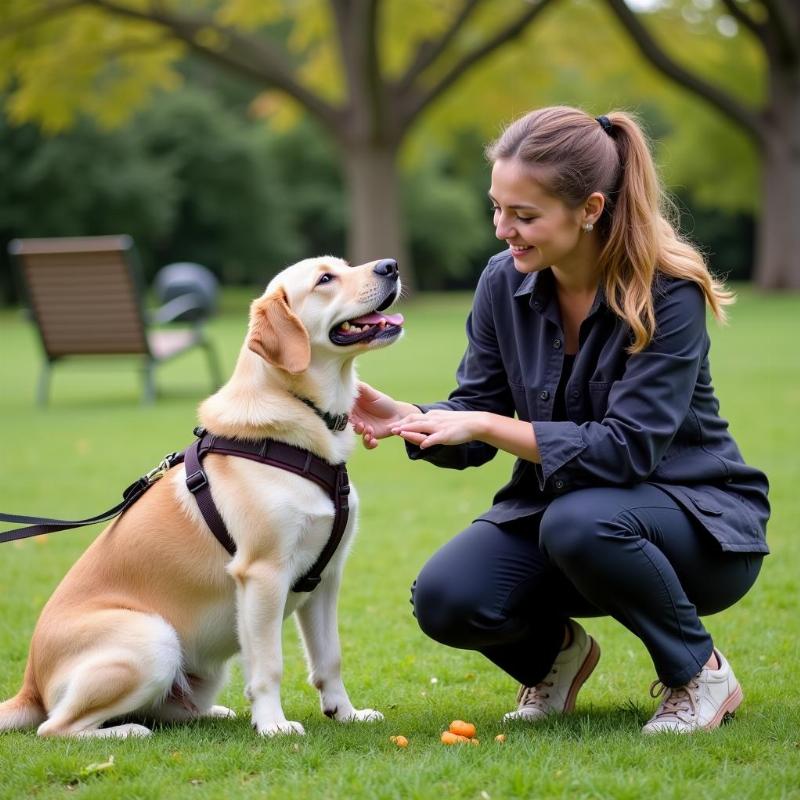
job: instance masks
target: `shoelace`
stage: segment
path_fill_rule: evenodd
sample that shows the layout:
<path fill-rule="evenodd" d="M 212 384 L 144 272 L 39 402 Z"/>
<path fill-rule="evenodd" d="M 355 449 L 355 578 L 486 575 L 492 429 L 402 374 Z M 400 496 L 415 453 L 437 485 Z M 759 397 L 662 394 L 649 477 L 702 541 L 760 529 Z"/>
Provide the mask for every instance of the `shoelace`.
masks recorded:
<path fill-rule="evenodd" d="M 686 685 L 675 688 L 669 688 L 659 681 L 654 681 L 650 688 L 650 695 L 655 698 L 666 694 L 659 708 L 654 715 L 654 719 L 671 716 L 675 717 L 686 723 L 692 722 L 697 713 L 697 691 L 699 687 L 699 683 L 696 677 L 690 680 Z"/>
<path fill-rule="evenodd" d="M 518 708 L 529 707 L 536 708 L 543 711 L 547 711 L 547 705 L 544 701 L 550 697 L 549 693 L 542 692 L 543 688 L 552 688 L 555 682 L 551 680 L 543 680 L 534 686 L 528 687 L 521 685 L 517 696 Z M 551 677 L 557 673 L 557 667 L 553 667 L 549 673 Z"/>

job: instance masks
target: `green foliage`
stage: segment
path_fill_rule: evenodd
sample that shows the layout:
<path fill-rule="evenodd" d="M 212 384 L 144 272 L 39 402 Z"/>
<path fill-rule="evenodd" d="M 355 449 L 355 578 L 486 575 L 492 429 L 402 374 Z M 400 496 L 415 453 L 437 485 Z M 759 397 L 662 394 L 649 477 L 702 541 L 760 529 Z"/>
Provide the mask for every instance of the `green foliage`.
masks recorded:
<path fill-rule="evenodd" d="M 416 172 L 405 183 L 405 207 L 406 221 L 411 233 L 411 250 L 419 288 L 426 290 L 447 288 L 456 285 L 468 285 L 471 279 L 470 266 L 474 261 L 475 254 L 485 240 L 485 231 L 491 226 L 476 192 L 466 191 L 464 181 L 435 172 Z"/>
<path fill-rule="evenodd" d="M 134 236 L 148 276 L 165 263 L 181 260 L 198 261 L 229 281 L 263 281 L 295 257 L 301 249 L 288 223 L 289 213 L 265 146 L 263 131 L 225 108 L 212 94 L 193 90 L 163 94 L 123 128 L 105 131 L 84 117 L 73 128 L 55 137 L 46 137 L 30 124 L 14 128 L 0 115 L 0 167 L 5 178 L 0 188 L 0 239 L 4 244 L 13 237 L 87 235 L 125 232 Z"/>
<path fill-rule="evenodd" d="M 600 0 L 564 0 L 553 5 L 524 36 L 498 51 L 477 69 L 467 74 L 429 110 L 412 133 L 406 150 L 411 161 L 420 160 L 431 146 L 446 147 L 463 129 L 476 130 L 482 140 L 495 138 L 503 124 L 530 109 L 548 105 L 575 105 L 597 115 L 618 108 L 638 112 L 654 140 L 656 157 L 668 186 L 704 208 L 752 214 L 758 209 L 758 155 L 754 146 L 739 129 L 696 97 L 668 82 L 641 58 L 630 39 Z M 653 13 L 641 14 L 656 36 L 676 60 L 756 109 L 763 98 L 766 79 L 763 54 L 753 37 L 741 29 L 733 36 L 722 36 L 714 27 L 720 4 L 703 3 L 704 11 L 697 8 L 693 23 L 680 14 L 686 3 L 675 1 Z"/>
<path fill-rule="evenodd" d="M 281 196 L 281 185 L 273 163 L 267 156 L 261 131 L 225 109 L 213 95 L 196 90 L 163 95 L 132 123 L 152 159 L 168 164 L 176 190 L 175 218 L 168 235 L 151 242 L 158 261 L 185 259 L 207 264 L 230 282 L 263 281 L 291 260 L 299 249 L 288 225 L 289 213 Z"/>
<path fill-rule="evenodd" d="M 0 243 L 13 236 L 130 231 L 137 239 L 149 273 L 167 261 L 190 259 L 206 264 L 230 282 L 261 281 L 280 265 L 311 253 L 344 253 L 348 220 L 339 157 L 332 143 L 281 95 L 221 73 L 212 57 L 192 56 L 156 26 L 84 8 L 45 16 L 41 24 L 0 39 L 0 86 L 6 86 L 8 119 L 0 119 L 0 163 L 5 180 L 0 192 Z M 753 219 L 759 197 L 757 153 L 743 134 L 697 99 L 671 85 L 644 64 L 625 33 L 599 0 L 562 0 L 550 7 L 525 35 L 502 48 L 458 82 L 419 120 L 403 150 L 405 224 L 422 288 L 470 287 L 489 254 L 499 249 L 483 207 L 489 174 L 480 151 L 506 121 L 532 107 L 560 103 L 579 105 L 596 114 L 620 106 L 638 112 L 651 136 L 667 184 L 687 210 L 684 229 L 710 253 L 714 269 L 740 278 L 750 275 Z M 299 80 L 334 102 L 342 101 L 343 83 L 327 0 L 210 0 L 188 6 L 211 13 L 216 21 L 282 44 Z M 740 29 L 731 37 L 717 33 L 718 4 L 685 2 L 664 0 L 654 13 L 643 14 L 648 26 L 675 58 L 755 107 L 766 90 L 763 56 L 752 36 Z M 452 0 L 388 0 L 381 6 L 379 54 L 384 74 L 397 78 L 422 43 L 444 31 L 460 4 Z M 515 3 L 491 1 L 455 38 L 452 53 L 422 76 L 429 83 L 480 39 L 518 11 Z M 0 4 L 0 25 L 33 18 L 42 1 L 10 0 Z M 34 120 L 50 132 L 76 126 L 48 139 L 20 120 Z M 245 122 L 246 111 L 268 115 L 270 128 Z M 168 93 L 183 82 L 212 88 L 204 94 L 186 90 Z M 212 31 L 199 31 L 197 40 L 213 50 Z M 187 9 L 179 0 L 164 0 L 163 9 Z M 8 274 L 0 275 L 0 297 L 8 292 Z"/>
<path fill-rule="evenodd" d="M 91 116 L 107 127 L 118 125 L 149 100 L 157 89 L 175 89 L 180 81 L 174 65 L 184 52 L 184 45 L 166 37 L 152 24 L 112 17 L 94 8 L 80 7 L 59 13 L 48 9 L 49 3 L 26 0 L 5 0 L 0 6 L 0 27 L 19 28 L 20 34 L 0 36 L 0 82 L 0 91 L 8 91 L 8 113 L 15 122 L 34 121 L 50 132 L 62 130 L 73 124 L 82 113 Z"/>

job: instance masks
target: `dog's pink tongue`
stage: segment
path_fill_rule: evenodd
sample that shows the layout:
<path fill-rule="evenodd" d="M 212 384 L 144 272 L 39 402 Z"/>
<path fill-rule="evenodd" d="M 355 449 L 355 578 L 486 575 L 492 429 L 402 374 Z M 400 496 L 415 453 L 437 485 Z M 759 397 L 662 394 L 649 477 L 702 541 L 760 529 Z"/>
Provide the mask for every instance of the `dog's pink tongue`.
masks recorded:
<path fill-rule="evenodd" d="M 402 314 L 396 314 L 386 315 L 374 312 L 350 321 L 357 324 L 377 324 L 384 320 L 390 324 L 399 326 L 403 324 L 404 319 Z"/>

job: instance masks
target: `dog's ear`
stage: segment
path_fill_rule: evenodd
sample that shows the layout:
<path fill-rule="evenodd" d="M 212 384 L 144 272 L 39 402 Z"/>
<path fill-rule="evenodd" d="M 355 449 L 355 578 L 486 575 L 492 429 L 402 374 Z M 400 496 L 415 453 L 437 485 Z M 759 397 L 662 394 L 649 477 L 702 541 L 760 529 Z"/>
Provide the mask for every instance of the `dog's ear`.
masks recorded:
<path fill-rule="evenodd" d="M 292 374 L 303 372 L 310 364 L 310 339 L 302 322 L 290 308 L 286 294 L 282 289 L 277 292 L 257 300 L 252 304 L 248 344 L 249 349 L 263 358 L 269 363 Z"/>

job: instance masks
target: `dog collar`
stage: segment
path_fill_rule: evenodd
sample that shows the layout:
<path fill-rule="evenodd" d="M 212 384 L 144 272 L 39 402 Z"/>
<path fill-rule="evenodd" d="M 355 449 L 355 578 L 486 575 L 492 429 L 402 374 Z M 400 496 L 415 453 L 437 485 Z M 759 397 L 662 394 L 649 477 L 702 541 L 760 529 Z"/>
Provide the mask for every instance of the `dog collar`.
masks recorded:
<path fill-rule="evenodd" d="M 334 415 L 320 409 L 310 400 L 304 397 L 297 395 L 293 395 L 298 399 L 311 408 L 320 419 L 322 419 L 328 429 L 334 432 L 345 431 L 349 420 L 349 415 L 345 413 Z"/>

